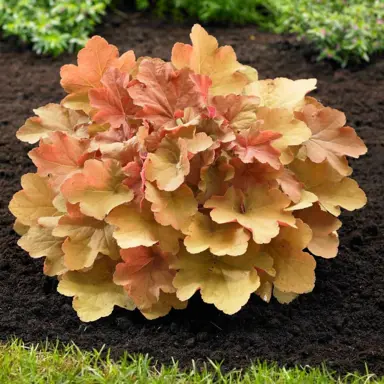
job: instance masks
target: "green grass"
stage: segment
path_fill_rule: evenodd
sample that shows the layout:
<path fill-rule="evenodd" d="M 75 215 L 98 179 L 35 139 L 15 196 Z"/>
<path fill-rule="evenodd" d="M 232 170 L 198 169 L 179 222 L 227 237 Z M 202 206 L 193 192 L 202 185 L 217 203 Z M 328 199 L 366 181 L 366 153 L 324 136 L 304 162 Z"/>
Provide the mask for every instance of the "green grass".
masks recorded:
<path fill-rule="evenodd" d="M 191 365 L 193 368 L 187 371 L 180 370 L 175 362 L 168 366 L 160 366 L 148 357 L 141 355 L 133 356 L 125 355 L 118 361 L 114 362 L 109 356 L 109 352 L 98 351 L 88 352 L 82 351 L 74 345 L 47 344 L 43 345 L 28 346 L 19 340 L 15 340 L 6 344 L 0 345 L 0 383 L 34 384 L 53 383 L 79 383 L 83 384 L 110 383 L 128 383 L 147 384 L 200 383 L 204 384 L 215 383 L 277 384 L 346 383 L 356 384 L 361 383 L 384 383 L 384 378 L 378 378 L 373 374 L 368 373 L 365 375 L 351 374 L 341 377 L 329 372 L 326 368 L 279 368 L 276 364 L 256 363 L 245 370 L 232 371 L 224 374 L 220 367 L 220 364 L 208 361 L 203 369 L 197 369 L 193 361 Z"/>

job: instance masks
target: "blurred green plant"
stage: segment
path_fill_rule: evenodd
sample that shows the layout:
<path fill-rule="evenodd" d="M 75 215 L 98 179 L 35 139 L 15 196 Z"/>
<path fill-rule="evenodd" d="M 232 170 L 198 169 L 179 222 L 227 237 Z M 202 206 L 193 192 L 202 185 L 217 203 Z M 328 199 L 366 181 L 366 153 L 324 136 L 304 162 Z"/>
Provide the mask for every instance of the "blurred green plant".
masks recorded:
<path fill-rule="evenodd" d="M 230 22 L 238 24 L 255 23 L 262 29 L 280 33 L 294 33 L 312 43 L 319 53 L 318 60 L 326 58 L 334 60 L 345 66 L 348 62 L 369 61 L 369 57 L 375 52 L 384 50 L 384 0 L 378 0 L 136 0 L 137 7 L 141 10 L 149 9 L 164 17 L 172 16 L 177 19 L 189 17 L 205 22 Z"/>
<path fill-rule="evenodd" d="M 384 1 L 379 0 L 269 0 L 273 6 L 276 23 L 275 32 L 292 32 L 314 44 L 315 48 L 319 51 L 318 60 L 326 58 L 337 61 L 343 66 L 350 62 L 368 61 L 373 52 L 384 51 Z"/>
<path fill-rule="evenodd" d="M 254 23 L 258 25 L 266 26 L 271 24 L 273 18 L 269 0 L 136 0 L 136 7 L 140 10 L 151 10 L 155 11 L 157 15 L 163 17 L 172 16 L 177 19 L 182 20 L 186 18 L 196 19 L 203 22 L 231 23 L 236 24 Z M 274 9 L 274 4 L 271 5 Z"/>
<path fill-rule="evenodd" d="M 127 3 L 136 3 L 136 9 L 154 11 L 158 16 L 179 20 L 192 19 L 207 23 L 255 24 L 260 28 L 278 33 L 293 33 L 313 44 L 319 53 L 318 60 L 326 58 L 334 60 L 344 66 L 350 62 L 369 61 L 369 57 L 375 52 L 384 51 L 384 0 L 378 0 L 133 0 L 129 1 L 117 0 L 0 0 L 0 25 L 6 35 L 16 35 L 26 42 L 31 42 L 36 52 L 57 55 L 65 51 L 73 51 L 84 44 L 97 23 L 101 22 L 102 17 L 110 5 L 117 7 Z"/>
<path fill-rule="evenodd" d="M 31 42 L 35 51 L 40 54 L 45 54 L 49 53 L 55 56 L 65 51 L 73 51 L 79 47 L 83 46 L 87 40 L 95 25 L 100 22 L 111 0 L 0 0 L 0 23 L 5 35 L 15 35 L 25 42 Z"/>

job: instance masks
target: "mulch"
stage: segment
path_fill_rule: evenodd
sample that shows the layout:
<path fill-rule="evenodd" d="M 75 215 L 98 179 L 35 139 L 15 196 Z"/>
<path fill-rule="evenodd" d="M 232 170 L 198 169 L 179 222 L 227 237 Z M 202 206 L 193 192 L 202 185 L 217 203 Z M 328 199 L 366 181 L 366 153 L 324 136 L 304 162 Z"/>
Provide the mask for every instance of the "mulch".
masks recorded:
<path fill-rule="evenodd" d="M 17 141 L 15 132 L 25 119 L 33 114 L 32 109 L 50 102 L 58 102 L 64 95 L 59 85 L 59 69 L 63 64 L 75 61 L 75 55 L 63 55 L 56 59 L 36 56 L 28 47 L 19 46 L 14 39 L 0 39 L 0 341 L 16 336 L 27 342 L 50 340 L 73 341 L 83 348 L 99 348 L 104 344 L 112 349 L 113 356 L 119 356 L 123 351 L 147 353 L 162 362 L 169 362 L 173 356 L 184 367 L 190 366 L 192 358 L 199 364 L 207 359 L 224 360 L 225 369 L 246 367 L 250 360 L 259 359 L 278 362 L 282 364 L 318 365 L 325 361 L 329 368 L 342 372 L 365 369 L 364 363 L 376 374 L 384 374 L 384 243 L 383 236 L 384 152 L 384 56 L 376 56 L 370 64 L 341 69 L 329 62 L 317 63 L 310 47 L 297 43 L 293 37 L 258 32 L 254 27 L 217 27 L 208 28 L 221 42 L 234 47 L 241 62 L 257 68 L 261 78 L 284 76 L 295 79 L 315 77 L 319 80 L 316 96 L 325 104 L 344 111 L 351 126 L 355 127 L 368 146 L 370 153 L 353 163 L 354 176 L 368 195 L 369 203 L 362 211 L 342 214 L 341 244 L 338 258 L 329 260 L 318 259 L 316 287 L 312 293 L 304 295 L 289 305 L 282 305 L 273 300 L 268 306 L 255 296 L 238 314 L 228 316 L 205 304 L 196 296 L 185 311 L 173 311 L 168 317 L 148 322 L 139 313 L 117 310 L 109 317 L 90 324 L 81 324 L 71 306 L 71 300 L 56 293 L 57 280 L 42 275 L 42 260 L 33 260 L 16 245 L 18 237 L 12 229 L 13 218 L 7 207 L 12 196 L 20 187 L 20 175 L 35 170 L 27 155 L 29 146 Z M 130 14 L 125 18 L 111 15 L 97 32 L 124 51 L 133 48 L 138 56 L 147 55 L 169 60 L 172 44 L 177 41 L 188 42 L 189 25 L 178 25 L 137 14 Z"/>

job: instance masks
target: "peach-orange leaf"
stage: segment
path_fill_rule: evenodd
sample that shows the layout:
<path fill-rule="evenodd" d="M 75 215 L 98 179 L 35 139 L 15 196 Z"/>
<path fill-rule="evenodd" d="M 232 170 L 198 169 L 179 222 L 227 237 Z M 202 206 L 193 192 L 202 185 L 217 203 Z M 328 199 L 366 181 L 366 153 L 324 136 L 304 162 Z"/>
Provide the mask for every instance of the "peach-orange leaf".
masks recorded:
<path fill-rule="evenodd" d="M 170 226 L 162 226 L 156 222 L 148 206 L 144 205 L 141 210 L 132 204 L 128 205 L 122 205 L 116 208 L 107 216 L 106 221 L 115 227 L 113 235 L 121 248 L 131 248 L 141 246 L 149 247 L 158 243 L 163 252 L 168 252 L 174 254 L 178 252 L 179 248 L 179 243 L 180 233 Z"/>
<path fill-rule="evenodd" d="M 61 132 L 55 132 L 49 135 L 49 140 L 43 140 L 38 148 L 35 148 L 29 152 L 29 156 L 36 166 L 39 174 L 43 176 L 52 175 L 60 183 L 74 172 L 80 169 L 87 157 L 92 154 L 85 153 L 89 145 L 89 141 L 84 139 L 78 139 Z"/>
<path fill-rule="evenodd" d="M 29 118 L 21 128 L 17 131 L 16 135 L 19 140 L 33 144 L 40 140 L 40 139 L 48 137 L 49 134 L 56 131 L 64 132 L 70 135 L 84 137 L 83 133 L 81 131 L 77 132 L 76 128 L 89 121 L 89 117 L 74 111 L 70 110 L 57 104 L 48 104 L 44 106 L 36 109 L 33 112 L 38 116 Z"/>
<path fill-rule="evenodd" d="M 145 178 L 151 182 L 156 181 L 159 189 L 167 191 L 174 191 L 184 182 L 185 176 L 189 174 L 190 170 L 190 164 L 188 158 L 188 151 L 186 142 L 182 139 L 172 140 L 165 136 L 155 153 L 150 153 L 147 160 L 145 170 Z"/>
<path fill-rule="evenodd" d="M 216 111 L 217 116 L 222 117 L 230 126 L 233 130 L 241 130 L 249 128 L 256 119 L 256 113 L 259 102 L 259 98 L 250 96 L 243 96 L 230 94 L 226 96 L 216 96 L 212 98 L 212 104 Z"/>
<path fill-rule="evenodd" d="M 327 258 L 332 258 L 337 255 L 339 243 L 339 239 L 336 231 L 341 227 L 341 221 L 329 213 L 322 210 L 318 204 L 312 205 L 312 207 L 295 212 L 295 216 L 299 218 L 309 225 L 312 231 L 313 235 L 308 247 L 309 251 L 315 255 Z"/>
<path fill-rule="evenodd" d="M 177 230 L 179 230 L 189 225 L 191 218 L 197 211 L 197 202 L 191 189 L 185 184 L 180 186 L 177 190 L 169 192 L 159 190 L 150 183 L 146 182 L 145 198 L 152 203 L 151 209 L 154 213 L 154 217 L 158 223 L 164 226 L 170 225 Z"/>
<path fill-rule="evenodd" d="M 175 289 L 172 284 L 174 276 L 174 271 L 170 270 L 167 257 L 158 247 L 146 247 L 142 246 L 134 248 L 120 250 L 123 261 L 116 266 L 116 270 L 114 274 L 114 282 L 119 285 L 122 285 L 139 309 L 149 308 L 159 300 L 160 292 L 173 293 Z"/>
<path fill-rule="evenodd" d="M 231 147 L 235 154 L 245 163 L 251 163 L 255 161 L 258 161 L 262 163 L 267 163 L 275 169 L 279 169 L 281 165 L 280 160 L 279 162 L 280 151 L 276 149 L 271 145 L 273 141 L 281 137 L 281 134 L 273 131 L 260 131 L 258 124 L 254 124 L 250 129 L 243 130 L 236 136 L 236 140 Z"/>
<path fill-rule="evenodd" d="M 80 208 L 83 213 L 94 218 L 101 220 L 115 207 L 121 204 L 131 201 L 134 196 L 133 192 L 125 185 L 121 183 L 125 177 L 120 165 L 116 160 L 108 159 L 100 161 L 95 159 L 85 161 L 83 170 L 64 182 L 61 189 L 64 196 L 71 204 L 80 203 Z"/>
<path fill-rule="evenodd" d="M 277 272 L 273 282 L 275 287 L 282 292 L 296 293 L 298 294 L 310 292 L 314 288 L 315 278 L 315 269 L 316 263 L 313 257 L 306 252 L 301 251 L 310 243 L 312 235 L 311 228 L 298 219 L 296 223 L 297 228 L 287 227 L 282 227 L 278 236 L 271 241 L 271 243 L 262 247 L 262 251 L 266 252 L 274 258 L 274 268 Z"/>
<path fill-rule="evenodd" d="M 312 132 L 312 136 L 304 143 L 305 153 L 313 162 L 320 163 L 326 160 L 342 175 L 349 175 L 350 169 L 342 157 L 344 155 L 356 158 L 366 153 L 367 149 L 364 143 L 357 135 L 354 129 L 345 125 L 346 119 L 345 114 L 333 108 L 325 108 L 319 109 L 310 104 L 304 107 L 302 112 L 296 114 L 308 125 Z"/>
<path fill-rule="evenodd" d="M 246 252 L 250 235 L 248 231 L 236 223 L 216 224 L 218 223 L 213 222 L 209 216 L 197 213 L 194 217 L 192 222 L 189 227 L 185 232 L 188 235 L 184 241 L 187 251 L 194 254 L 202 252 L 209 249 L 212 254 L 219 256 L 229 255 L 232 256 L 238 256 L 243 254 Z"/>
<path fill-rule="evenodd" d="M 176 296 L 181 300 L 186 300 L 193 296 L 193 294 L 199 289 L 204 302 L 215 305 L 219 309 L 228 314 L 233 314 L 240 310 L 242 306 L 246 304 L 250 297 L 251 293 L 257 290 L 260 284 L 259 277 L 254 267 L 252 258 L 246 255 L 234 257 L 230 256 L 216 256 L 207 251 L 196 254 L 191 254 L 184 249 L 182 249 L 172 267 L 178 270 L 178 271 L 172 283 L 177 290 Z"/>
<path fill-rule="evenodd" d="M 250 188 L 243 193 L 241 190 L 230 187 L 224 196 L 214 196 L 205 203 L 204 207 L 213 209 L 210 213 L 213 220 L 218 223 L 227 223 L 235 221 L 252 232 L 254 241 L 259 244 L 268 243 L 279 234 L 279 224 L 282 223 L 288 225 L 294 226 L 296 220 L 290 212 L 285 212 L 284 209 L 289 205 L 290 201 L 282 192 L 274 188 L 270 189 L 266 186 L 262 185 L 258 185 Z"/>
<path fill-rule="evenodd" d="M 109 256 L 112 259 L 118 259 L 119 257 L 117 244 L 112 236 L 113 228 L 104 222 L 78 213 L 74 216 L 66 215 L 60 218 L 58 225 L 52 232 L 54 236 L 65 238 L 62 248 L 64 255 L 64 263 L 67 268 L 71 270 L 82 270 L 80 269 L 91 267 L 96 259 L 99 253 Z"/>
<path fill-rule="evenodd" d="M 175 71 L 170 63 L 166 63 L 159 60 L 151 60 L 145 59 L 140 64 L 137 79 L 140 83 L 130 87 L 128 91 L 135 104 L 143 108 L 136 116 L 142 117 L 152 122 L 155 126 L 160 127 L 167 123 L 175 121 L 175 113 L 188 107 L 191 108 L 195 107 L 199 108 L 204 106 L 204 98 L 197 85 L 193 80 L 191 71 L 187 69 L 183 69 L 179 71 Z"/>
<path fill-rule="evenodd" d="M 195 73 L 199 74 L 208 75 L 212 81 L 212 86 L 210 90 L 212 95 L 240 94 L 243 88 L 249 81 L 247 76 L 242 72 L 247 69 L 237 61 L 236 55 L 232 47 L 226 46 L 219 48 L 217 40 L 206 32 L 201 26 L 196 24 L 192 29 L 190 36 L 193 45 L 178 43 L 175 44 L 172 51 L 172 64 L 178 69 L 186 67 L 191 68 Z"/>
<path fill-rule="evenodd" d="M 133 103 L 133 101 L 128 93 L 129 82 L 130 78 L 128 74 L 122 73 L 117 68 L 109 68 L 104 74 L 101 80 L 103 87 L 92 89 L 89 92 L 90 105 L 98 111 L 92 116 L 93 120 L 101 124 L 109 123 L 112 128 L 117 128 L 123 125 L 128 128 L 127 120 L 130 116 L 132 119 L 138 109 Z"/>
<path fill-rule="evenodd" d="M 69 94 L 73 93 L 78 94 L 85 93 L 92 88 L 96 88 L 102 86 L 100 82 L 103 75 L 108 68 L 113 67 L 117 68 L 124 72 L 130 71 L 135 66 L 135 57 L 133 51 L 127 52 L 118 59 L 118 49 L 113 45 L 109 44 L 106 40 L 99 36 L 94 36 L 88 41 L 83 49 L 81 49 L 78 55 L 78 65 L 64 65 L 61 69 L 61 85 Z"/>
<path fill-rule="evenodd" d="M 42 217 L 47 217 L 60 215 L 53 203 L 55 193 L 51 187 L 48 178 L 42 177 L 37 174 L 28 173 L 22 176 L 21 183 L 23 189 L 14 195 L 9 205 L 9 208 L 11 212 L 18 220 L 22 224 L 30 226 L 38 223 L 38 219 Z"/>

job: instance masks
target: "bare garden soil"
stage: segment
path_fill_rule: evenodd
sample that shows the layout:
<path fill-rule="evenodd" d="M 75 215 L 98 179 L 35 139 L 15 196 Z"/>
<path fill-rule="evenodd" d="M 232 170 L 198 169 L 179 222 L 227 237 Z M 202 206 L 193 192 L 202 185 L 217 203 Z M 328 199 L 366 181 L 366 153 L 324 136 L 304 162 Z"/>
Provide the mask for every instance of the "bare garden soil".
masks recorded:
<path fill-rule="evenodd" d="M 359 370 L 364 372 L 364 362 L 375 373 L 384 375 L 384 241 L 383 237 L 384 157 L 384 56 L 375 57 L 370 64 L 342 70 L 328 62 L 316 63 L 311 48 L 297 43 L 294 37 L 257 32 L 254 27 L 230 28 L 215 27 L 209 28 L 222 44 L 229 44 L 234 47 L 241 62 L 257 68 L 261 77 L 318 78 L 318 90 L 316 95 L 324 104 L 346 111 L 349 122 L 367 143 L 370 153 L 353 163 L 354 176 L 368 195 L 369 202 L 366 208 L 356 213 L 343 213 L 339 257 L 329 260 L 318 259 L 316 287 L 312 293 L 304 295 L 288 306 L 273 301 L 268 306 L 256 296 L 235 316 L 226 316 L 196 296 L 185 311 L 174 311 L 166 317 L 155 321 L 146 321 L 140 313 L 117 310 L 109 317 L 90 324 L 81 324 L 71 306 L 71 300 L 56 293 L 56 280 L 42 275 L 42 260 L 33 260 L 16 245 L 18 237 L 12 229 L 13 218 L 7 207 L 12 195 L 20 188 L 20 175 L 35 170 L 26 153 L 31 148 L 15 139 L 15 131 L 32 113 L 32 109 L 50 102 L 58 102 L 64 95 L 59 86 L 59 69 L 63 64 L 75 61 L 75 55 L 65 55 L 58 58 L 39 57 L 12 39 L 0 39 L 0 341 L 16 335 L 28 343 L 49 340 L 73 341 L 82 348 L 100 348 L 104 343 L 116 357 L 124 351 L 147 353 L 162 362 L 169 362 L 173 356 L 185 368 L 193 359 L 199 363 L 207 359 L 223 360 L 227 369 L 245 367 L 250 360 L 261 359 L 287 364 L 316 365 L 326 362 L 329 367 L 340 372 Z M 168 60 L 174 41 L 188 41 L 189 25 L 177 25 L 136 14 L 127 14 L 127 18 L 112 15 L 97 32 L 124 51 L 134 49 L 137 56 L 148 55 Z"/>

